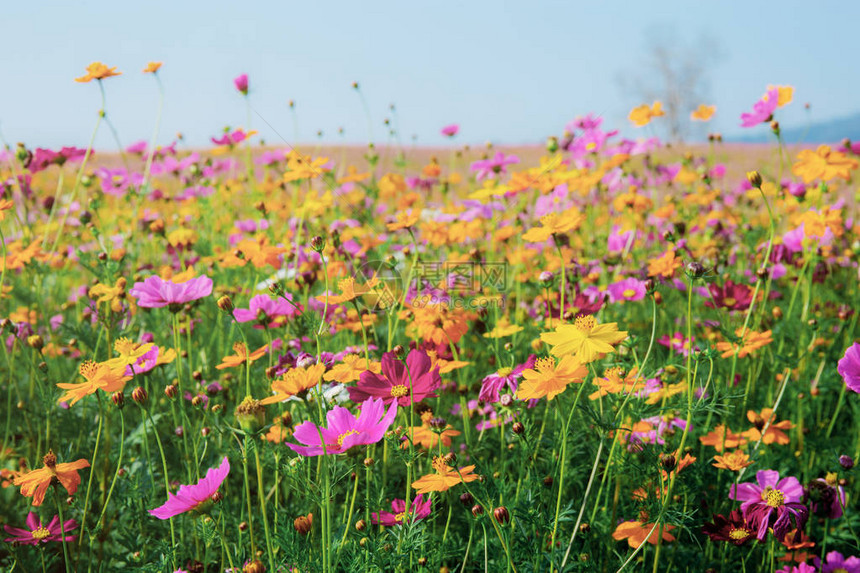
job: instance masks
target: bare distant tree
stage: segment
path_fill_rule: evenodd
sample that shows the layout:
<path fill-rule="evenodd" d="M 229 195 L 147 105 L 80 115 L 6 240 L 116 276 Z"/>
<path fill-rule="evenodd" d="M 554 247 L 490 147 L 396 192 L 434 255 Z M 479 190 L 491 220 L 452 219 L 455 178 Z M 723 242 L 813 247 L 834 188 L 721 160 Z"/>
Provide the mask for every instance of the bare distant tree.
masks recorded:
<path fill-rule="evenodd" d="M 658 125 L 662 124 L 669 140 L 675 142 L 682 141 L 691 135 L 692 127 L 689 114 L 701 103 L 711 103 L 707 100 L 709 91 L 708 74 L 722 56 L 718 42 L 710 36 L 700 35 L 690 42 L 682 41 L 674 31 L 661 28 L 651 30 L 647 37 L 641 60 L 635 70 L 621 77 L 619 84 L 632 105 L 651 102 L 658 100 L 662 102 L 665 116 Z"/>

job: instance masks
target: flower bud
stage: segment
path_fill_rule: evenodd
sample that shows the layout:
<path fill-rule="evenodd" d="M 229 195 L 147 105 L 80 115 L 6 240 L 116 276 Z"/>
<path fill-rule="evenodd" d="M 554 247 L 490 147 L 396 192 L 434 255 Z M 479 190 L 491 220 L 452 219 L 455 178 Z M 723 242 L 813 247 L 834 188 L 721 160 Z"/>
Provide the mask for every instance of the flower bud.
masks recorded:
<path fill-rule="evenodd" d="M 497 522 L 501 524 L 504 524 L 510 521 L 510 517 L 509 512 L 505 506 L 501 506 L 493 509 L 493 514 Z"/>
<path fill-rule="evenodd" d="M 474 499 L 471 493 L 465 492 L 459 496 L 460 502 L 465 506 L 470 506 L 474 503 Z"/>
<path fill-rule="evenodd" d="M 297 532 L 301 535 L 306 535 L 310 533 L 312 529 L 313 521 L 313 515 L 314 514 L 310 513 L 305 516 L 301 516 L 297 517 L 294 521 L 294 527 Z"/>
<path fill-rule="evenodd" d="M 146 404 L 148 400 L 148 394 L 143 387 L 136 387 L 132 392 L 132 398 L 134 402 L 142 406 Z"/>
<path fill-rule="evenodd" d="M 763 181 L 761 174 L 757 171 L 751 171 L 746 174 L 749 183 L 755 188 L 761 188 Z"/>
<path fill-rule="evenodd" d="M 443 460 L 448 466 L 452 466 L 456 464 L 457 458 L 455 454 L 451 452 L 449 452 L 443 456 Z"/>
<path fill-rule="evenodd" d="M 483 507 L 477 504 L 475 504 L 471 509 L 471 511 L 474 517 L 478 517 L 484 513 L 484 511 Z"/>
<path fill-rule="evenodd" d="M 686 273 L 690 278 L 695 279 L 701 278 L 704 275 L 705 271 L 704 267 L 698 262 L 694 261 L 687 264 L 686 269 Z"/>
<path fill-rule="evenodd" d="M 254 399 L 250 396 L 246 396 L 244 400 L 238 405 L 235 411 L 235 416 L 237 421 L 242 429 L 249 433 L 256 433 L 265 423 L 265 408 L 259 401 Z"/>
<path fill-rule="evenodd" d="M 312 249 L 318 253 L 320 253 L 324 250 L 325 246 L 325 239 L 320 236 L 314 236 L 311 240 L 311 245 Z"/>
<path fill-rule="evenodd" d="M 243 566 L 242 573 L 265 573 L 265 567 L 261 561 L 256 559 Z"/>
<path fill-rule="evenodd" d="M 213 502 L 217 503 L 223 500 L 224 496 L 220 491 L 216 491 L 215 493 L 210 496 L 210 498 Z"/>
<path fill-rule="evenodd" d="M 558 138 L 554 136 L 550 136 L 547 140 L 546 144 L 546 148 L 549 153 L 554 153 L 559 150 L 559 145 Z"/>
<path fill-rule="evenodd" d="M 538 280 L 543 288 L 547 288 L 551 287 L 554 281 L 554 274 L 549 271 L 544 271 L 539 274 Z"/>
<path fill-rule="evenodd" d="M 524 434 L 525 429 L 524 425 L 520 422 L 515 422 L 512 426 L 512 430 L 515 434 L 520 435 Z"/>
<path fill-rule="evenodd" d="M 40 352 L 44 345 L 44 341 L 42 337 L 38 334 L 34 334 L 27 337 L 27 342 L 30 347 Z"/>
<path fill-rule="evenodd" d="M 124 393 L 121 391 L 117 391 L 111 394 L 111 400 L 118 408 L 122 409 L 124 405 Z"/>
<path fill-rule="evenodd" d="M 219 309 L 226 313 L 232 313 L 234 309 L 234 305 L 231 299 L 228 295 L 222 295 L 217 301 L 217 305 Z"/>
<path fill-rule="evenodd" d="M 841 455 L 839 458 L 839 463 L 841 467 L 845 470 L 851 470 L 854 466 L 854 460 L 850 456 L 846 455 Z"/>
<path fill-rule="evenodd" d="M 365 520 L 363 519 L 359 519 L 355 524 L 355 529 L 358 531 L 363 531 L 367 528 L 367 524 Z"/>

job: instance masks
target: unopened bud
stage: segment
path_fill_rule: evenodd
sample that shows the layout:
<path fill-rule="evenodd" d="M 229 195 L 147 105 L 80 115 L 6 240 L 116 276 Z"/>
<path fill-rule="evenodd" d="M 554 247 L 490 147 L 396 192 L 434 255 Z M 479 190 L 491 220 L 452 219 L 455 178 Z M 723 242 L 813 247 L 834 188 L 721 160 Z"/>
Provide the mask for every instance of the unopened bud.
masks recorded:
<path fill-rule="evenodd" d="M 746 174 L 749 183 L 755 188 L 761 188 L 763 181 L 761 174 L 757 171 L 751 171 Z"/>
<path fill-rule="evenodd" d="M 231 299 L 228 295 L 222 295 L 217 301 L 217 305 L 219 309 L 226 313 L 232 313 L 234 309 L 234 305 Z"/>
<path fill-rule="evenodd" d="M 111 400 L 118 408 L 122 409 L 124 405 L 124 393 L 121 391 L 117 391 L 111 394 Z"/>

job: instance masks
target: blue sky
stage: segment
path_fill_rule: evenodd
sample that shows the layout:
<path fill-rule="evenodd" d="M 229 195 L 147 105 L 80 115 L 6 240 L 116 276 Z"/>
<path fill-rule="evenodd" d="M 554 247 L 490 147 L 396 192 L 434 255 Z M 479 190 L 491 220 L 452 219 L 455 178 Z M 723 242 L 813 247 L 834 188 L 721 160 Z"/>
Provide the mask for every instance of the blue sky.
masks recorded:
<path fill-rule="evenodd" d="M 292 144 L 296 140 L 287 101 L 296 100 L 300 142 L 314 141 L 320 128 L 329 142 L 341 141 L 336 129 L 344 126 L 346 142 L 367 142 L 369 129 L 361 101 L 350 85 L 358 80 L 371 110 L 376 142 L 387 140 L 382 122 L 394 102 L 403 141 L 430 145 L 444 142 L 438 131 L 447 123 L 461 123 L 460 142 L 534 143 L 561 132 L 567 120 L 594 111 L 629 135 L 650 135 L 630 128 L 625 116 L 638 98 L 620 89 L 618 78 L 637 69 L 649 34 L 670 31 L 688 42 L 703 34 L 717 38 L 723 57 L 709 69 L 710 101 L 719 107 L 712 129 L 736 134 L 739 114 L 749 109 L 769 83 L 795 85 L 795 102 L 780 114 L 783 125 L 804 124 L 803 102 L 812 102 L 811 119 L 828 119 L 858 111 L 860 83 L 853 39 L 860 16 L 860 3 L 827 1 L 738 2 L 656 1 L 602 2 L 400 1 L 334 2 L 189 2 L 156 0 L 129 2 L 43 0 L 39 3 L 9 2 L 0 9 L 3 82 L 0 91 L 0 130 L 8 142 L 26 141 L 30 146 L 87 145 L 99 105 L 98 87 L 73 81 L 93 59 L 118 67 L 124 74 L 106 81 L 108 112 L 124 144 L 151 136 L 157 102 L 157 86 L 140 71 L 149 60 L 161 60 L 166 99 L 160 142 L 166 143 L 180 130 L 191 144 L 203 144 L 226 125 L 245 125 L 245 104 L 232 87 L 232 78 L 244 71 L 250 75 L 252 105 Z M 280 139 L 255 115 L 251 123 L 269 143 Z M 109 131 L 102 129 L 95 146 L 104 149 L 116 148 Z"/>

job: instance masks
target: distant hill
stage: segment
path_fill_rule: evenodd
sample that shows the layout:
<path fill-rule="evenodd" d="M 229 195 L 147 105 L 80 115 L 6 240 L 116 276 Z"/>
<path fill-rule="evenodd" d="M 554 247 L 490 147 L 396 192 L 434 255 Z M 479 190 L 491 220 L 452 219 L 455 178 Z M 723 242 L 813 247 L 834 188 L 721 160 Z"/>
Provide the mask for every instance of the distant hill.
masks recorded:
<path fill-rule="evenodd" d="M 860 141 L 860 112 L 849 116 L 815 123 L 805 126 L 787 128 L 783 129 L 782 134 L 784 141 L 789 144 L 804 143 L 814 144 L 823 143 L 838 143 L 847 138 L 853 141 Z M 772 135 L 763 129 L 759 134 L 748 136 L 727 137 L 726 141 L 753 143 L 769 143 L 774 141 Z"/>

